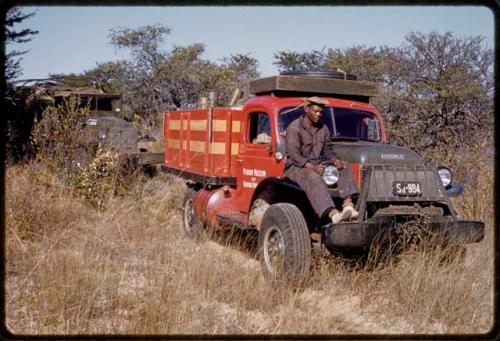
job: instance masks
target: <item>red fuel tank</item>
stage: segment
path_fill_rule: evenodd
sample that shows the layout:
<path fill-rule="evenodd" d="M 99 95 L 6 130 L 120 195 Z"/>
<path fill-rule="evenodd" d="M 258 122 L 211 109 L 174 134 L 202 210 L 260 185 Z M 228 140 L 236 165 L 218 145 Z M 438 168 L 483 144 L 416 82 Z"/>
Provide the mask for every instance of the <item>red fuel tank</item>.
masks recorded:
<path fill-rule="evenodd" d="M 234 198 L 236 190 L 228 186 L 224 186 L 216 189 L 202 189 L 198 192 L 194 202 L 194 208 L 196 213 L 204 223 L 209 224 L 216 230 L 222 229 L 224 227 L 219 218 L 221 216 L 225 213 L 231 213 L 238 212 Z"/>

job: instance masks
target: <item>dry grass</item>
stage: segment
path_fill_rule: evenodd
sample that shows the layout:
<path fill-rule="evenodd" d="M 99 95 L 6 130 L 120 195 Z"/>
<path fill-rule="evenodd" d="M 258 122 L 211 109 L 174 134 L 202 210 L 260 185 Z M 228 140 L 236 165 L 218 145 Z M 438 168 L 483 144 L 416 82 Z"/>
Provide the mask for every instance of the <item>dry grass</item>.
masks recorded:
<path fill-rule="evenodd" d="M 438 265 L 436 253 L 405 253 L 398 262 L 370 271 L 350 266 L 340 259 L 318 252 L 315 257 L 316 263 L 307 286 L 298 291 L 270 288 L 261 276 L 259 264 L 250 251 L 232 238 L 223 238 L 217 242 L 210 239 L 196 243 L 181 234 L 179 211 L 183 188 L 182 181 L 161 175 L 152 179 L 138 178 L 127 195 L 109 198 L 104 210 L 96 210 L 77 197 L 40 163 L 8 167 L 6 179 L 6 325 L 14 334 L 255 334 L 298 334 L 486 333 L 493 323 L 493 221 L 491 171 L 484 172 L 483 188 L 475 188 L 456 204 L 462 215 L 487 221 L 487 233 L 484 241 L 467 247 L 468 253 L 465 262 L 442 266 Z"/>

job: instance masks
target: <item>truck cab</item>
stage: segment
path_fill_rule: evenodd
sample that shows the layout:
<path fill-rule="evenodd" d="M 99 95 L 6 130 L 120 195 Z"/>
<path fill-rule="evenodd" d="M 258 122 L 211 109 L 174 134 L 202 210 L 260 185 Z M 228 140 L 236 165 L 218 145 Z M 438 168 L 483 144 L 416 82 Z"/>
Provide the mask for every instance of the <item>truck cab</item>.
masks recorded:
<path fill-rule="evenodd" d="M 286 129 L 290 123 L 304 114 L 302 97 L 279 97 L 267 95 L 253 98 L 247 102 L 243 108 L 243 126 L 244 132 L 241 136 L 238 162 L 243 166 L 238 170 L 239 187 L 240 191 L 239 195 L 246 198 L 240 211 L 248 212 L 252 202 L 251 198 L 259 183 L 266 177 L 283 177 L 286 154 Z M 377 109 L 372 104 L 339 99 L 331 97 L 323 97 L 330 102 L 324 109 L 322 121 L 329 129 L 332 141 L 332 147 L 341 158 L 351 164 L 358 188 L 361 186 L 361 165 L 367 162 L 370 155 L 369 150 L 375 145 L 379 146 L 386 143 L 385 131 L 382 119 Z M 367 152 L 349 153 L 352 148 L 364 148 Z M 411 152 L 406 158 L 420 159 L 417 154 Z M 397 153 L 390 147 L 385 149 L 387 155 Z M 396 150 L 401 153 L 401 148 Z"/>

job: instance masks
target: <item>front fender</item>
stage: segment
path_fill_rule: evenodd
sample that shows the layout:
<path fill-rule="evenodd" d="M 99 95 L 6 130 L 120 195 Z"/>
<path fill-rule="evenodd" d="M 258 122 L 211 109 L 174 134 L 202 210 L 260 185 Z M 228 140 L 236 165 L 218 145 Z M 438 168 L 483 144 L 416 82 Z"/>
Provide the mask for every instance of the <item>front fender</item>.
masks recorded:
<path fill-rule="evenodd" d="M 252 197 L 250 204 L 250 209 L 255 201 L 260 198 L 264 200 L 271 205 L 277 203 L 289 203 L 294 205 L 299 208 L 299 209 L 303 215 L 310 230 L 314 230 L 316 226 L 319 227 L 319 218 L 313 209 L 305 193 L 298 185 L 287 178 L 269 177 L 261 181 L 256 188 Z"/>
<path fill-rule="evenodd" d="M 448 196 L 453 197 L 459 196 L 463 193 L 464 189 L 462 184 L 458 183 L 451 183 L 453 184 L 449 184 L 449 185 L 446 189 Z"/>

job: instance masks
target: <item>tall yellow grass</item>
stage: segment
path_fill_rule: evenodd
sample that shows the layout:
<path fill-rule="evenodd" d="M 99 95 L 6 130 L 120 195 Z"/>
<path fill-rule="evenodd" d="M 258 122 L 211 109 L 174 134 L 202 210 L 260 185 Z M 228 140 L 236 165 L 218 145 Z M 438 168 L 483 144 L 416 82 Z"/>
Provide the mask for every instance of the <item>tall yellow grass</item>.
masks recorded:
<path fill-rule="evenodd" d="M 486 237 L 481 243 L 468 246 L 465 262 L 439 266 L 436 255 L 431 253 L 404 253 L 399 262 L 369 271 L 351 266 L 341 259 L 327 255 L 324 250 L 316 251 L 314 269 L 306 286 L 300 290 L 274 289 L 265 282 L 252 250 L 234 237 L 213 237 L 197 243 L 182 234 L 179 211 L 184 186 L 180 180 L 163 175 L 150 179 L 138 176 L 127 195 L 110 196 L 102 211 L 88 205 L 41 163 L 8 167 L 6 179 L 6 321 L 8 329 L 15 334 L 263 334 L 316 334 L 485 333 L 491 328 L 493 321 L 493 247 L 492 170 L 485 170 L 480 181 L 482 188 L 467 188 L 467 194 L 455 204 L 463 217 L 485 220 L 487 224 Z"/>

